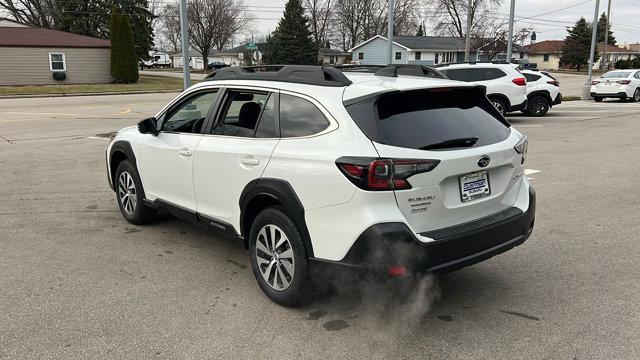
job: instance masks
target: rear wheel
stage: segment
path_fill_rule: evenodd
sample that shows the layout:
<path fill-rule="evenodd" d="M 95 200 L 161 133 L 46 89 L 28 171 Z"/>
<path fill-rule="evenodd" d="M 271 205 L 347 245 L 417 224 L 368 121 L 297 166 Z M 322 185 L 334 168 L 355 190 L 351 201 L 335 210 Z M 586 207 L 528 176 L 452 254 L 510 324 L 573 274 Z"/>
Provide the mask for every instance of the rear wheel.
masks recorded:
<path fill-rule="evenodd" d="M 639 102 L 640 100 L 640 88 L 636 88 L 633 94 L 632 101 L 635 102 Z"/>
<path fill-rule="evenodd" d="M 134 167 L 129 161 L 126 160 L 121 162 L 117 168 L 114 184 L 118 203 L 121 212 L 124 218 L 129 222 L 133 224 L 140 225 L 148 223 L 156 216 L 156 210 L 145 205 L 143 201 L 144 199 L 144 193 L 139 175 Z"/>
<path fill-rule="evenodd" d="M 545 97 L 541 96 L 536 96 L 531 99 L 528 102 L 526 113 L 531 116 L 534 116 L 538 117 L 543 116 L 548 112 L 550 106 L 549 102 Z"/>
<path fill-rule="evenodd" d="M 251 227 L 249 243 L 252 269 L 255 277 L 262 291 L 273 301 L 284 306 L 298 306 L 310 300 L 315 284 L 310 268 L 308 257 L 300 231 L 285 209 L 281 207 L 272 207 L 264 210 L 257 215 Z"/>
<path fill-rule="evenodd" d="M 603 100 L 603 98 L 601 97 L 595 96 L 594 99 L 595 102 L 602 102 Z"/>
<path fill-rule="evenodd" d="M 507 110 L 507 109 L 506 105 L 504 101 L 498 98 L 491 98 L 490 100 L 494 107 L 504 116 L 506 116 Z"/>

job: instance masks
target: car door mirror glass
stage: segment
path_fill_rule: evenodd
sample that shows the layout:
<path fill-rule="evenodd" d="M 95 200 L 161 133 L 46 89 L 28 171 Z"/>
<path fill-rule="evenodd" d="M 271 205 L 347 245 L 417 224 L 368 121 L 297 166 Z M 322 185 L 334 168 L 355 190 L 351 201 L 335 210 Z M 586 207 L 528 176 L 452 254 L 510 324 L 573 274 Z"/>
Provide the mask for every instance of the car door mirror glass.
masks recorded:
<path fill-rule="evenodd" d="M 157 129 L 157 120 L 154 116 L 149 118 L 144 119 L 138 123 L 138 129 L 140 133 L 145 134 L 151 134 L 155 136 L 159 133 Z"/>

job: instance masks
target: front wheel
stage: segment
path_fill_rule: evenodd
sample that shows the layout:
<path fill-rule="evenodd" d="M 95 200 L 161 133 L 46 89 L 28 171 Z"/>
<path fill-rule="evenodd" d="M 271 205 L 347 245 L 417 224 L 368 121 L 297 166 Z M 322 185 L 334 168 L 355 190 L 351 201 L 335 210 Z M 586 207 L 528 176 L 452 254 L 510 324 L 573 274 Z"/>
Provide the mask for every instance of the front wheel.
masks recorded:
<path fill-rule="evenodd" d="M 117 168 L 114 184 L 115 186 L 118 204 L 123 217 L 129 222 L 133 224 L 140 225 L 148 223 L 156 216 L 156 210 L 145 205 L 143 201 L 144 199 L 144 193 L 139 176 L 135 168 L 129 161 L 126 160 L 121 162 Z"/>
<path fill-rule="evenodd" d="M 285 209 L 280 207 L 272 207 L 264 210 L 257 215 L 251 227 L 249 242 L 252 269 L 255 277 L 262 291 L 273 301 L 284 306 L 298 306 L 309 301 L 315 287 L 315 282 L 312 275 L 308 258 L 301 234 L 295 223 Z"/>
<path fill-rule="evenodd" d="M 536 96 L 529 100 L 527 107 L 527 114 L 531 116 L 540 117 L 546 115 L 550 107 L 549 101 L 544 97 L 540 96 Z"/>

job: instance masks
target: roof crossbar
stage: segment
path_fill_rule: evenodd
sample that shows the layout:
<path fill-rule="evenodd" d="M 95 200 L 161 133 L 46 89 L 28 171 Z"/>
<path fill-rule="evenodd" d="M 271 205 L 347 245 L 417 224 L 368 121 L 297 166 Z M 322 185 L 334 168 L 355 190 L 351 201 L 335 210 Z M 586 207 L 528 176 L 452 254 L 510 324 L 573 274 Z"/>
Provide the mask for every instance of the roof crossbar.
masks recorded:
<path fill-rule="evenodd" d="M 442 78 L 447 78 L 439 72 L 433 68 L 425 65 L 413 64 L 392 64 L 384 67 L 375 73 L 375 75 L 380 76 L 397 77 L 398 75 L 417 76 L 423 77 Z"/>
<path fill-rule="evenodd" d="M 262 66 L 232 67 L 228 67 L 219 69 L 208 75 L 204 80 L 256 80 L 285 82 L 314 85 L 333 87 L 344 87 L 353 83 L 340 71 L 334 67 L 330 67 L 307 65 L 260 65 Z"/>

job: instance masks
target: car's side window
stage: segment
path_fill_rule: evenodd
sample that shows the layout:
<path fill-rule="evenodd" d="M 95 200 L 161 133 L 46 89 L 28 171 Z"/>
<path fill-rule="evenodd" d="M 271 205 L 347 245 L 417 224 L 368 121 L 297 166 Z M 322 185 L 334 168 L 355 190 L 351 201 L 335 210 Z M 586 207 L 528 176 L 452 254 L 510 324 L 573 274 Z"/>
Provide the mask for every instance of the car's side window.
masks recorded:
<path fill-rule="evenodd" d="M 276 94 L 272 93 L 269 97 L 263 108 L 262 112 L 255 134 L 255 138 L 274 138 L 278 137 L 276 131 L 276 125 L 275 121 L 276 115 L 275 107 L 276 103 Z"/>
<path fill-rule="evenodd" d="M 449 79 L 454 80 L 469 82 L 479 81 L 483 81 L 484 79 L 481 69 L 473 68 L 475 69 L 450 69 L 446 70 L 446 75 Z"/>
<path fill-rule="evenodd" d="M 270 93 L 266 92 L 246 90 L 229 90 L 226 95 L 224 103 L 222 106 L 219 118 L 212 130 L 212 134 L 217 135 L 221 135 L 243 137 L 254 137 L 259 120 L 264 109 L 269 113 L 264 115 L 266 122 L 270 121 L 273 123 L 273 119 L 274 105 L 267 106 L 270 95 Z M 268 124 L 261 131 L 261 137 L 267 137 Z M 275 137 L 274 132 L 276 127 L 272 126 L 273 129 L 270 137 Z"/>
<path fill-rule="evenodd" d="M 493 80 L 501 78 L 506 76 L 506 75 L 502 70 L 494 68 L 484 68 L 483 71 L 485 80 Z"/>
<path fill-rule="evenodd" d="M 637 71 L 634 75 L 635 78 L 640 79 L 640 70 L 638 73 Z"/>
<path fill-rule="evenodd" d="M 295 96 L 284 94 L 280 94 L 280 111 L 279 115 L 281 136 L 282 138 L 308 136 L 316 134 L 321 132 L 329 126 L 329 122 L 321 111 L 312 103 L 302 98 Z"/>
<path fill-rule="evenodd" d="M 542 76 L 526 73 L 523 74 L 527 81 L 528 82 L 534 82 L 540 79 L 541 77 Z"/>
<path fill-rule="evenodd" d="M 164 131 L 188 133 L 200 133 L 202 127 L 205 121 L 206 116 L 215 102 L 219 91 L 216 89 L 199 93 L 195 95 L 168 111 L 162 124 L 161 130 Z"/>

